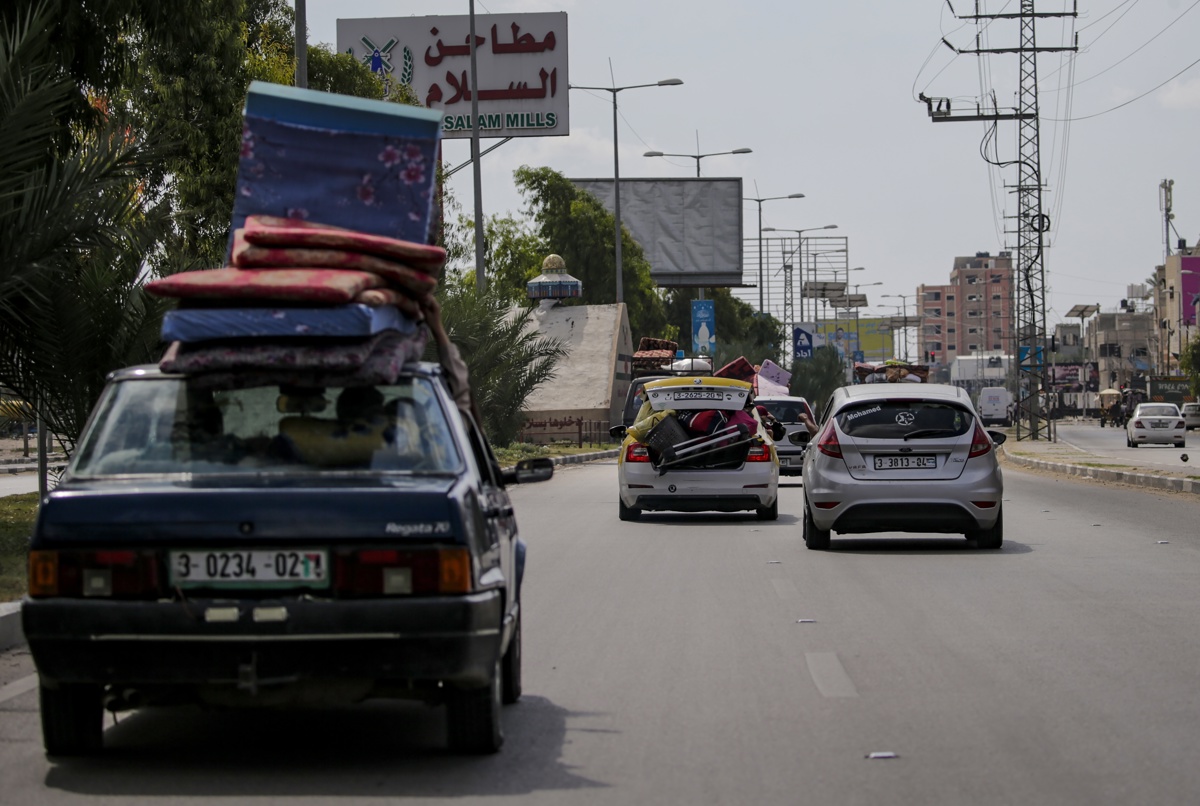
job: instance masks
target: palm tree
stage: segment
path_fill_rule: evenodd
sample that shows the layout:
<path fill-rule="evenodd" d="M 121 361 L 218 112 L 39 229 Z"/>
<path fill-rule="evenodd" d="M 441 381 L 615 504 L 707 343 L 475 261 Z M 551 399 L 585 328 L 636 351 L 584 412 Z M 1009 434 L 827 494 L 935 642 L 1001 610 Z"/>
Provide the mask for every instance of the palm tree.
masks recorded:
<path fill-rule="evenodd" d="M 47 4 L 39 4 L 23 16 L 19 11 L 0 30 L 0 383 L 37 408 L 48 428 L 70 449 L 107 373 L 130 359 L 146 360 L 157 348 L 156 321 L 162 309 L 141 297 L 141 257 L 162 232 L 162 223 L 143 214 L 139 178 L 152 156 L 130 136 L 128 127 L 114 117 L 104 118 L 92 131 L 62 123 L 82 91 L 59 70 L 49 35 L 51 15 Z"/>

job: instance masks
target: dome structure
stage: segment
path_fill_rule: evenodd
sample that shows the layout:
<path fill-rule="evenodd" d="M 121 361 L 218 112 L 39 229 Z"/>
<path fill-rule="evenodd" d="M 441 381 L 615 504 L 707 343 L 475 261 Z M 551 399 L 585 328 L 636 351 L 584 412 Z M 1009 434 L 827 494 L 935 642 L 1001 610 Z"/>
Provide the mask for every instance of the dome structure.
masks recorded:
<path fill-rule="evenodd" d="M 542 273 L 527 283 L 527 296 L 533 300 L 558 300 L 581 297 L 582 293 L 582 282 L 567 273 L 564 260 L 558 254 L 551 254 L 544 259 L 542 266 Z"/>

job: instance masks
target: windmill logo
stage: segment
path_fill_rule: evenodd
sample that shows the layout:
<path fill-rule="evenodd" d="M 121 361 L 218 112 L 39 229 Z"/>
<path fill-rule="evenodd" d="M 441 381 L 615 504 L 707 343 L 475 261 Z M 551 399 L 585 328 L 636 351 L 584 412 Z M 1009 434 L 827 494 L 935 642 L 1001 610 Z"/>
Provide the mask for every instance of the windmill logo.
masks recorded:
<path fill-rule="evenodd" d="M 377 46 L 368 36 L 364 36 L 359 39 L 365 47 L 366 51 L 361 60 L 372 72 L 378 74 L 386 80 L 395 69 L 392 60 L 392 52 L 398 43 L 394 37 L 389 39 L 383 46 Z M 399 80 L 401 84 L 411 84 L 413 73 L 414 61 L 412 51 L 406 45 L 402 50 L 402 65 Z"/>

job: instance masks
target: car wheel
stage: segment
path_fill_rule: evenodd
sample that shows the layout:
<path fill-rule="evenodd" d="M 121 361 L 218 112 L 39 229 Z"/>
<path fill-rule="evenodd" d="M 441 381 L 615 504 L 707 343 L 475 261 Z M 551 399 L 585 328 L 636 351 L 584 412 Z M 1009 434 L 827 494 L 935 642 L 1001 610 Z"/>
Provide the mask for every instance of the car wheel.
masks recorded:
<path fill-rule="evenodd" d="M 509 646 L 502 659 L 501 668 L 503 685 L 502 696 L 502 702 L 506 705 L 516 703 L 522 695 L 522 673 L 521 669 L 522 637 L 521 617 L 519 610 Z"/>
<path fill-rule="evenodd" d="M 619 497 L 619 519 L 622 521 L 635 521 L 639 520 L 642 510 L 636 507 L 629 507 L 625 505 L 623 501 Z"/>
<path fill-rule="evenodd" d="M 1186 442 L 1176 442 L 1175 444 L 1174 442 L 1174 447 L 1178 448 L 1182 448 L 1186 447 Z"/>
<path fill-rule="evenodd" d="M 803 537 L 807 548 L 811 550 L 826 550 L 830 547 L 831 530 L 821 530 L 817 528 L 813 519 L 810 508 L 806 504 L 804 509 L 803 530 Z"/>
<path fill-rule="evenodd" d="M 778 496 L 770 506 L 755 508 L 756 515 L 759 520 L 778 520 Z"/>
<path fill-rule="evenodd" d="M 1131 440 L 1130 443 L 1130 447 L 1133 448 L 1137 448 L 1139 445 L 1135 442 Z"/>
<path fill-rule="evenodd" d="M 494 667 L 488 683 L 482 687 L 466 689 L 451 689 L 447 701 L 447 730 L 450 748 L 455 752 L 475 754 L 491 754 L 499 751 L 504 739 L 501 726 L 502 682 L 501 664 L 497 663 Z"/>
<path fill-rule="evenodd" d="M 994 526 L 988 529 L 978 529 L 973 532 L 972 537 L 976 543 L 977 547 L 981 549 L 997 549 L 1001 548 L 1003 541 L 1003 514 L 1002 510 L 998 514 Z"/>
<path fill-rule="evenodd" d="M 44 746 L 47 754 L 51 756 L 79 756 L 97 753 L 103 748 L 103 704 L 102 691 L 99 686 L 83 685 L 61 685 L 56 688 L 49 688 L 43 684 L 39 687 L 40 707 Z"/>

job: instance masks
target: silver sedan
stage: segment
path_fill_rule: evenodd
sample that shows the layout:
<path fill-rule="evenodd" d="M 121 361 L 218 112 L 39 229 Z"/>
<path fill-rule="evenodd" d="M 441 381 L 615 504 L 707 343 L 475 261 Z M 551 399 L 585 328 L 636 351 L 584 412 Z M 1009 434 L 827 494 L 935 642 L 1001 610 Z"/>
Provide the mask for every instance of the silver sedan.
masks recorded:
<path fill-rule="evenodd" d="M 1186 446 L 1186 429 L 1185 422 L 1177 406 L 1172 403 L 1140 403 L 1126 423 L 1127 447 L 1136 447 L 1147 444 L 1166 444 L 1181 448 Z"/>
<path fill-rule="evenodd" d="M 829 548 L 831 531 L 842 533 L 905 532 L 963 533 L 981 548 L 1000 548 L 1003 538 L 1002 502 L 1003 481 L 994 446 L 1006 440 L 1003 432 L 984 430 L 966 392 L 956 387 L 937 384 L 867 384 L 838 388 L 825 408 L 819 433 L 811 442 L 804 461 L 805 510 L 803 524 L 805 542 L 809 549 Z"/>

